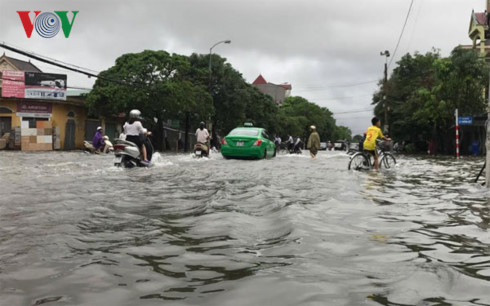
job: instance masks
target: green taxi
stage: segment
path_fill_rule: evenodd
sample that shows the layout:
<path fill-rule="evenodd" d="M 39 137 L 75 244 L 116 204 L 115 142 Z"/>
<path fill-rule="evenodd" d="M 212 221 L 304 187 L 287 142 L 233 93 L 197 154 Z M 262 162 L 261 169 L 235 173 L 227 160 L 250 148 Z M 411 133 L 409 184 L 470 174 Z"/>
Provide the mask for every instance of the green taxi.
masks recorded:
<path fill-rule="evenodd" d="M 226 136 L 221 141 L 221 154 L 226 158 L 253 159 L 257 159 L 273 157 L 275 156 L 276 151 L 274 142 L 270 139 L 265 129 L 256 127 L 249 123 L 245 123 L 243 127 L 238 127 L 234 129 Z"/>

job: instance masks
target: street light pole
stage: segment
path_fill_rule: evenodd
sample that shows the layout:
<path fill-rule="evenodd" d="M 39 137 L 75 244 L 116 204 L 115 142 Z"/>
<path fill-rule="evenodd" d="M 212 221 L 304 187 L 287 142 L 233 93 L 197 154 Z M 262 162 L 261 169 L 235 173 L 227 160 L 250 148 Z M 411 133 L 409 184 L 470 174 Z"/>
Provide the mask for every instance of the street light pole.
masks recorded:
<path fill-rule="evenodd" d="M 209 72 L 211 76 L 212 61 L 211 60 L 212 53 L 212 49 L 216 46 L 222 43 L 230 44 L 231 42 L 231 40 L 222 40 L 224 41 L 220 41 L 216 43 L 210 48 L 209 57 Z"/>
<path fill-rule="evenodd" d="M 384 132 L 387 133 L 389 128 L 388 119 L 388 104 L 386 94 L 387 79 L 388 69 L 388 57 L 390 56 L 390 52 L 387 50 L 380 52 L 381 57 L 382 55 L 386 57 L 384 68 L 384 74 L 383 93 L 384 118 Z"/>
<path fill-rule="evenodd" d="M 212 52 L 213 48 L 222 43 L 229 44 L 231 43 L 231 40 L 223 40 L 216 43 L 210 48 L 209 55 L 209 92 L 213 100 L 213 104 L 214 102 L 214 98 L 212 92 L 212 84 L 211 80 L 212 72 Z M 213 122 L 212 127 L 211 125 L 212 130 L 211 134 L 213 139 L 216 139 L 216 132 L 214 126 L 215 126 L 215 122 Z"/>
<path fill-rule="evenodd" d="M 486 187 L 490 189 L 490 129 L 489 131 L 490 125 L 490 69 L 489 71 L 488 99 L 487 110 L 487 120 L 485 125 L 486 133 L 486 142 L 485 140 L 486 153 L 485 166 L 484 164 L 485 169 Z M 487 62 L 487 64 L 490 68 L 490 63 Z"/>

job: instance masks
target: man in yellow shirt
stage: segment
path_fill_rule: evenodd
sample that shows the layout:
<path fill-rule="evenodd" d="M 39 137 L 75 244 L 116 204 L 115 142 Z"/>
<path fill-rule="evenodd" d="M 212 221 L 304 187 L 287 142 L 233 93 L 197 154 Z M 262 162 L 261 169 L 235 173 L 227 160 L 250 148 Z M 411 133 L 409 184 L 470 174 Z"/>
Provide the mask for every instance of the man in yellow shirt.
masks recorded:
<path fill-rule="evenodd" d="M 376 141 L 378 138 L 387 140 L 391 140 L 391 139 L 384 136 L 380 128 L 381 124 L 381 121 L 376 117 L 375 117 L 370 121 L 372 122 L 372 126 L 367 129 L 365 140 L 363 144 L 363 149 L 373 155 L 374 159 L 374 167 L 377 171 L 379 169 L 378 154 L 376 148 Z"/>

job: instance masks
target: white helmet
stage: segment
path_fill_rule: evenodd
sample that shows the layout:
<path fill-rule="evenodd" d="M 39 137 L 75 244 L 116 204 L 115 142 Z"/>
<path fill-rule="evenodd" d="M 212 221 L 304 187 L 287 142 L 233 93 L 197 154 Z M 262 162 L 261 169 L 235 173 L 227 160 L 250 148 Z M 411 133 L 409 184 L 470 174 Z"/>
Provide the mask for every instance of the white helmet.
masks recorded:
<path fill-rule="evenodd" d="M 136 119 L 140 118 L 141 114 L 141 112 L 139 110 L 135 109 L 134 109 L 130 111 L 129 116 L 130 118 L 134 118 Z"/>

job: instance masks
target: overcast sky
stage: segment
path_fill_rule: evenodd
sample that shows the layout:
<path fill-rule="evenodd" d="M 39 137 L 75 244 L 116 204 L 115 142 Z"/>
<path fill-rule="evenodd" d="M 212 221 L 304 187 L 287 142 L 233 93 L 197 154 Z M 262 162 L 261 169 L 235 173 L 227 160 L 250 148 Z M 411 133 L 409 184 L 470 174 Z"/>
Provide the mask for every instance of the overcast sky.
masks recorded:
<path fill-rule="evenodd" d="M 153 49 L 188 55 L 192 53 L 209 53 L 209 48 L 218 41 L 230 39 L 233 43 L 217 45 L 212 51 L 224 57 L 251 83 L 261 73 L 268 82 L 279 84 L 287 82 L 292 84 L 292 95 L 301 96 L 331 110 L 338 123 L 350 127 L 354 134 L 363 132 L 369 124 L 372 113 L 371 98 L 377 87 L 377 83 L 383 76 L 385 57 L 380 55 L 380 51 L 388 50 L 393 54 L 412 0 L 154 0 L 131 1 L 127 0 L 96 1 L 92 0 L 0 0 L 0 42 L 65 62 L 98 71 L 111 67 L 118 56 L 125 53 Z M 427 52 L 434 48 L 440 49 L 442 55 L 447 56 L 456 45 L 471 43 L 468 34 L 471 11 L 485 11 L 485 0 L 414 0 L 405 31 L 390 68 L 396 67 L 396 61 L 407 52 Z M 50 39 L 40 37 L 35 30 L 28 39 L 16 11 L 78 11 L 70 36 L 66 39 L 62 32 Z M 95 80 L 32 60 L 44 72 L 68 74 L 68 86 L 91 87 Z M 9 56 L 21 59 L 27 58 L 7 50 L 0 50 Z"/>

